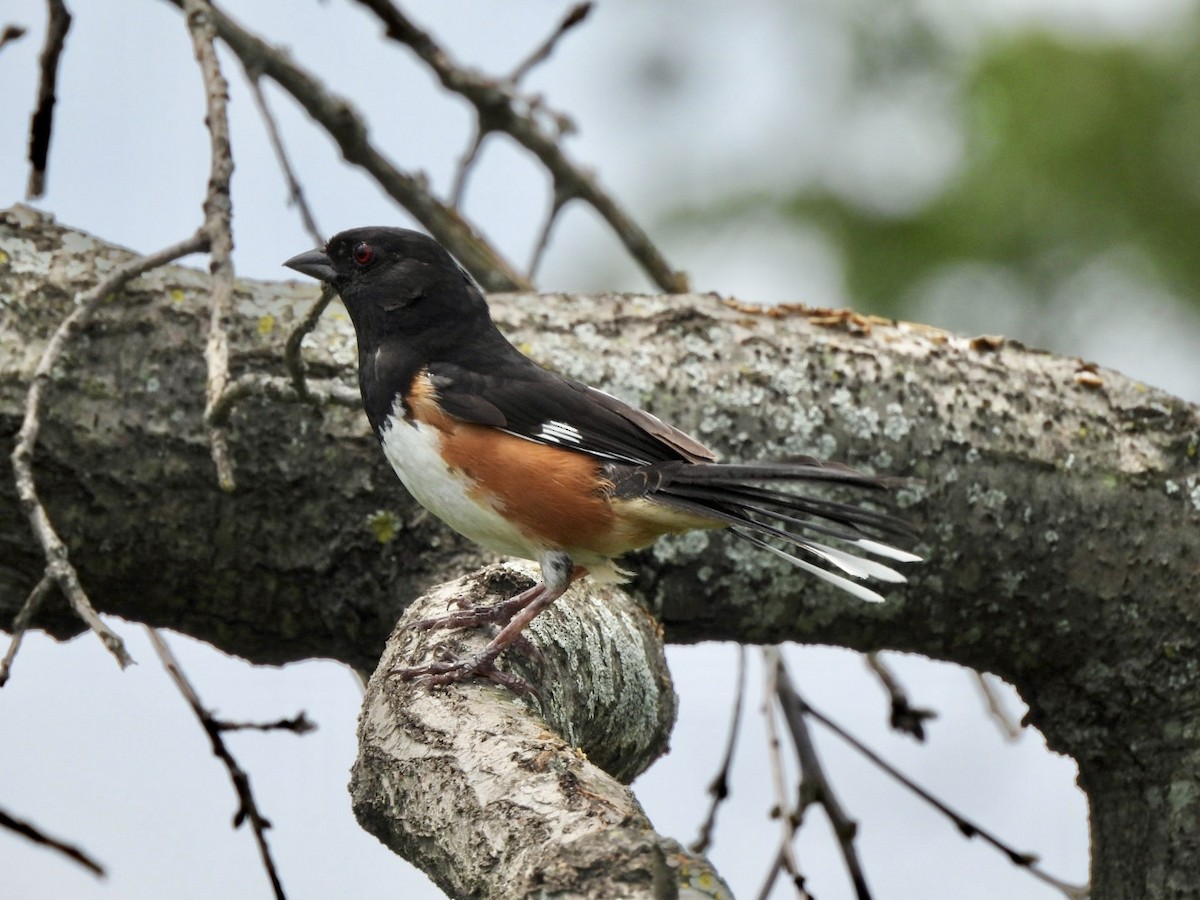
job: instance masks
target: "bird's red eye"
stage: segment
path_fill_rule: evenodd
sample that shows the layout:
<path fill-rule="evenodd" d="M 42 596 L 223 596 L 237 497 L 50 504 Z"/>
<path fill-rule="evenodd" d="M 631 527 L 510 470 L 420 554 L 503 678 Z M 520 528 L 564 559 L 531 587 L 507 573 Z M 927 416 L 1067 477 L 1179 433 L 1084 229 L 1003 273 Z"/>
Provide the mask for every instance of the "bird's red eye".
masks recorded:
<path fill-rule="evenodd" d="M 364 266 L 368 264 L 373 260 L 375 253 L 374 248 L 368 243 L 364 242 L 360 242 L 354 246 L 352 253 L 352 257 L 355 263 L 360 266 Z"/>

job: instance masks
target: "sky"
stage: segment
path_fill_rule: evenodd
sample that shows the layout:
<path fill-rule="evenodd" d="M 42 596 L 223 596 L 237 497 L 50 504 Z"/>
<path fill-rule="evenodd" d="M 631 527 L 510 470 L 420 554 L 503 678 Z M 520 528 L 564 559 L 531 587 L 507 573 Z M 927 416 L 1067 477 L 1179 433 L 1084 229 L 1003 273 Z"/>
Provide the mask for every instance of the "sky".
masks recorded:
<path fill-rule="evenodd" d="M 852 50 L 833 0 L 793 3 L 604 3 L 527 82 L 579 127 L 567 147 L 650 231 L 668 210 L 716 196 L 732 181 L 802 175 L 835 183 L 906 184 L 911 192 L 932 191 L 955 165 L 955 122 L 945 109 L 846 109 Z M 136 624 L 113 620 L 140 664 L 122 673 L 90 635 L 62 644 L 31 635 L 0 698 L 0 806 L 84 847 L 110 868 L 105 882 L 15 837 L 0 832 L 0 895 L 21 900 L 270 895 L 249 834 L 229 828 L 236 802 L 224 774 Z M 198 225 L 208 163 L 200 84 L 180 15 L 163 0 L 78 0 L 60 83 L 47 197 L 37 203 L 64 223 L 146 252 L 188 235 Z M 356 827 L 346 791 L 360 691 L 350 672 L 330 661 L 255 668 L 188 638 L 169 639 L 206 703 L 231 719 L 274 719 L 304 709 L 320 728 L 313 735 L 237 735 L 232 744 L 274 826 L 269 836 L 289 898 L 441 896 L 428 880 Z M 857 655 L 832 648 L 789 648 L 793 676 L 809 699 L 963 813 L 1042 858 L 1049 872 L 1076 883 L 1087 878 L 1086 807 L 1072 762 L 1049 751 L 1034 730 L 1008 742 L 987 713 L 970 672 L 915 657 L 889 656 L 915 702 L 939 711 L 925 746 L 888 732 L 886 696 Z M 369 116 L 372 135 L 400 165 L 423 171 L 444 192 L 471 132 L 466 107 L 443 94 L 404 49 L 373 39 L 378 30 L 355 4 L 341 1 L 265 3 L 227 3 L 242 22 L 282 43 Z M 818 729 L 818 745 L 848 811 L 861 825 L 859 849 L 871 884 L 887 898 L 1047 898 L 1061 896 L 951 826 Z M 634 787 L 658 830 L 689 843 L 703 818 L 732 703 L 736 648 L 709 645 L 668 649 L 682 704 L 671 752 Z M 836 306 L 847 302 L 836 259 L 819 234 L 795 235 L 766 220 L 753 229 L 698 237 L 666 233 L 661 242 L 671 263 L 690 272 L 695 286 L 761 302 L 792 300 Z M 244 278 L 285 279 L 279 262 L 312 245 L 293 209 L 236 64 L 226 55 L 237 171 L 234 182 L 236 265 Z M 1178 0 L 917 0 L 966 46 L 990 32 L 1036 23 L 1074 31 L 1121 34 L 1161 29 L 1193 4 Z M 777 844 L 760 717 L 758 654 L 751 652 L 750 698 L 728 805 L 721 811 L 712 859 L 740 896 L 754 896 Z M 1186 365 L 1195 319 L 1163 298 L 1157 315 L 1098 329 L 1083 311 L 1055 337 L 1058 347 L 1199 400 L 1200 387 Z M 403 7 L 463 60 L 492 73 L 508 71 L 560 19 L 565 2 L 411 2 Z M 412 224 L 360 174 L 342 167 L 335 147 L 279 91 L 267 91 L 319 224 L 326 233 L 363 224 Z M 525 264 L 549 202 L 547 179 L 511 142 L 492 141 L 469 186 L 465 210 L 510 259 Z M 569 208 L 554 234 L 538 285 L 547 290 L 650 290 L 593 213 Z M 36 0 L 7 0 L 0 18 L 30 27 L 30 35 L 0 52 L 6 112 L 0 122 L 0 205 L 23 200 L 25 130 L 45 12 Z M 821 814 L 814 811 L 798 843 L 810 889 L 823 900 L 853 896 Z M 1020 337 L 1020 323 L 991 308 L 964 310 L 945 302 L 922 309 L 930 324 Z M 870 135 L 891 116 L 923 116 L 929 138 L 883 157 Z M 1024 707 L 1006 688 L 1006 702 L 1018 718 Z"/>

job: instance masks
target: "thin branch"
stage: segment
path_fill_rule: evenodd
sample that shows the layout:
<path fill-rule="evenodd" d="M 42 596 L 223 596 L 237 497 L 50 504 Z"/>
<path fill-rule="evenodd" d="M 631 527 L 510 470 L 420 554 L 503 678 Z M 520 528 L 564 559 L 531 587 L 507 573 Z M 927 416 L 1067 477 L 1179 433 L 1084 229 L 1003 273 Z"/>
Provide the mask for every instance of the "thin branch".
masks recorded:
<path fill-rule="evenodd" d="M 86 868 L 97 876 L 103 878 L 106 874 L 103 866 L 77 847 L 50 836 L 30 823 L 16 818 L 0 809 L 0 827 L 21 835 L 33 842 L 53 849 Z"/>
<path fill-rule="evenodd" d="M 323 234 L 318 226 L 303 193 L 302 188 L 292 167 L 276 123 L 260 84 L 260 74 L 242 66 L 254 99 L 267 131 L 268 137 L 286 182 L 289 196 L 289 203 L 297 208 L 305 228 L 315 245 L 319 246 L 324 244 Z"/>
<path fill-rule="evenodd" d="M 871 896 L 855 845 L 857 825 L 843 810 L 834 792 L 817 754 L 805 721 L 805 713 L 810 710 L 800 697 L 790 679 L 778 647 L 768 647 L 763 650 L 766 665 L 775 672 L 776 694 L 796 750 L 801 770 L 801 794 L 806 802 L 817 802 L 823 807 L 835 833 L 845 863 L 859 900 L 870 900 Z"/>
<path fill-rule="evenodd" d="M 205 250 L 208 246 L 208 236 L 201 230 L 185 240 L 148 255 L 136 257 L 117 267 L 100 283 L 77 298 L 75 310 L 58 325 L 43 351 L 26 395 L 23 422 L 10 458 L 19 501 L 47 562 L 46 570 L 67 598 L 76 614 L 94 631 L 123 668 L 133 662 L 120 638 L 102 622 L 84 591 L 76 571 L 69 561 L 67 547 L 54 528 L 38 494 L 32 467 L 37 439 L 40 430 L 42 400 L 55 366 L 69 341 L 94 312 L 99 305 L 137 276 L 188 254 Z"/>
<path fill-rule="evenodd" d="M 304 225 L 315 245 L 319 246 L 324 243 L 323 233 L 317 224 L 289 159 L 274 117 L 261 87 L 260 74 L 243 66 L 256 105 L 265 124 L 269 139 L 287 184 L 290 202 L 297 208 Z M 307 382 L 302 350 L 303 340 L 316 326 L 321 316 L 336 294 L 327 284 L 318 299 L 312 304 L 304 317 L 289 334 L 286 341 L 284 359 L 295 391 L 301 399 L 310 400 L 314 399 Z"/>
<path fill-rule="evenodd" d="M 529 265 L 527 270 L 529 279 L 533 280 L 536 273 L 539 268 L 553 228 L 564 206 L 572 197 L 558 191 L 556 186 L 553 196 L 550 210 L 540 232 L 532 253 Z"/>
<path fill-rule="evenodd" d="M 784 688 L 790 692 L 789 702 L 800 716 L 810 716 L 835 734 L 885 773 L 951 820 L 959 831 L 967 838 L 978 837 L 1004 854 L 1015 865 L 1025 869 L 1037 879 L 1059 890 L 1071 900 L 1080 900 L 1088 895 L 1089 887 L 1072 885 L 1048 874 L 1038 866 L 1038 857 L 1034 854 L 1018 851 L 981 826 L 958 813 L 945 803 L 917 784 L 836 723 L 804 701 L 789 684 Z"/>
<path fill-rule="evenodd" d="M 302 354 L 302 344 L 304 339 L 316 326 L 323 312 L 336 295 L 336 291 L 329 285 L 325 285 L 318 299 L 313 302 L 305 316 L 290 332 L 286 341 L 284 359 L 293 387 L 300 398 L 306 400 L 315 399 L 306 377 L 306 369 Z"/>
<path fill-rule="evenodd" d="M 805 878 L 795 869 L 798 864 L 794 857 L 794 849 L 791 839 L 781 842 L 767 875 L 756 896 L 756 900 L 768 900 L 780 872 L 789 872 L 796 895 L 797 900 L 816 900 L 807 890 Z"/>
<path fill-rule="evenodd" d="M 989 714 L 1007 741 L 1014 741 L 1021 736 L 1022 730 L 1021 722 L 1006 708 L 1003 700 L 988 674 L 981 672 L 973 672 L 974 679 L 985 701 Z"/>
<path fill-rule="evenodd" d="M 383 156 L 368 139 L 366 123 L 345 99 L 326 90 L 316 77 L 293 62 L 287 53 L 267 43 L 243 28 L 225 13 L 214 8 L 213 17 L 219 36 L 247 68 L 269 77 L 295 98 L 308 113 L 338 144 L 346 161 L 367 171 L 383 189 L 406 209 L 474 275 L 486 289 L 494 291 L 529 290 L 531 286 L 486 240 L 476 233 L 458 211 L 433 196 L 424 177 L 403 172 Z M 181 9 L 184 0 L 166 0 Z"/>
<path fill-rule="evenodd" d="M 301 736 L 317 729 L 317 725 L 308 719 L 306 714 L 302 711 L 292 718 L 285 718 L 265 723 L 241 722 L 234 722 L 222 720 L 214 720 L 215 726 L 222 732 L 245 731 L 288 731 Z"/>
<path fill-rule="evenodd" d="M 607 222 L 650 278 L 666 293 L 681 293 L 689 290 L 686 274 L 672 269 L 647 235 L 609 194 L 600 188 L 593 175 L 570 162 L 558 143 L 559 135 L 548 132 L 533 113 L 539 104 L 526 102 L 524 111 L 517 110 L 519 101 L 512 86 L 457 65 L 429 34 L 414 24 L 389 0 L 357 0 L 380 18 L 389 37 L 407 46 L 430 67 L 447 89 L 462 96 L 476 108 L 480 132 L 503 131 L 511 136 L 540 160 L 552 177 L 556 194 L 579 198 L 592 205 Z"/>
<path fill-rule="evenodd" d="M 889 722 L 892 729 L 910 735 L 920 742 L 925 740 L 924 722 L 936 718 L 938 714 L 932 710 L 912 706 L 904 689 L 892 671 L 883 660 L 878 652 L 869 652 L 864 656 L 868 666 L 877 677 L 888 694 L 890 702 L 890 713 Z"/>
<path fill-rule="evenodd" d="M 466 180 L 470 170 L 477 158 L 485 138 L 489 132 L 482 121 L 478 121 L 473 139 L 457 165 L 451 191 L 451 203 L 456 208 L 461 208 L 465 190 Z"/>
<path fill-rule="evenodd" d="M 236 401 L 255 392 L 279 395 L 285 392 L 272 377 L 252 375 L 230 380 L 227 322 L 233 291 L 233 280 L 230 182 L 233 166 L 227 113 L 228 89 L 215 52 L 216 12 L 208 0 L 184 0 L 185 14 L 206 87 L 206 123 L 210 131 L 211 171 L 205 205 L 205 229 L 211 237 L 213 281 L 209 335 L 205 353 L 208 370 L 205 419 L 209 427 L 213 458 L 221 487 L 231 491 L 236 485 L 228 448 L 226 426 Z M 320 402 L 338 392 L 314 393 L 307 383 L 300 349 L 304 336 L 312 330 L 334 294 L 327 288 L 288 337 L 285 347 L 285 361 L 297 399 Z M 257 72 L 247 67 L 246 71 L 293 198 L 301 209 L 301 215 L 316 244 L 323 241 L 301 192 L 260 87 Z"/>
<path fill-rule="evenodd" d="M 522 78 L 536 66 L 550 57 L 561 38 L 586 19 L 593 6 L 592 2 L 583 2 L 573 7 L 550 35 L 503 80 L 513 90 Z M 485 138 L 493 130 L 481 114 L 477 119 L 476 131 L 471 143 L 458 165 L 451 192 L 451 202 L 457 208 L 461 208 L 467 176 L 477 158 Z M 555 200 L 550 217 L 542 229 L 541 238 L 528 271 L 531 281 L 553 221 L 563 203 Z"/>
<path fill-rule="evenodd" d="M 231 226 L 232 208 L 230 185 L 233 167 L 227 112 L 228 85 L 221 71 L 215 48 L 216 30 L 212 20 L 213 9 L 207 0 L 184 0 L 185 17 L 205 87 L 206 109 L 205 121 L 210 137 L 210 176 L 203 206 L 205 217 L 203 228 L 209 238 L 212 282 L 209 331 L 205 352 L 207 372 L 205 422 L 209 429 L 211 451 L 221 489 L 232 492 L 236 485 L 228 447 L 225 417 L 218 418 L 213 414 L 230 379 L 227 323 L 233 294 L 234 272 L 232 260 L 233 243 Z"/>
<path fill-rule="evenodd" d="M 11 42 L 15 42 L 21 38 L 26 34 L 26 29 L 22 25 L 10 24 L 5 26 L 2 32 L 0 32 L 0 50 Z"/>
<path fill-rule="evenodd" d="M 358 391 L 339 382 L 324 382 L 318 385 L 306 380 L 304 394 L 299 393 L 291 379 L 260 373 L 244 373 L 228 384 L 214 410 L 214 416 L 227 417 L 238 402 L 252 396 L 259 396 L 286 403 L 312 403 L 318 405 L 334 405 L 350 408 L 361 408 L 361 399 Z"/>
<path fill-rule="evenodd" d="M 44 194 L 48 158 L 53 126 L 53 111 L 56 101 L 56 84 L 61 57 L 72 18 L 63 0 L 47 0 L 48 18 L 46 38 L 39 62 L 40 73 L 37 104 L 31 119 L 29 145 L 29 160 L 31 167 L 26 193 L 27 199 L 36 199 Z"/>
<path fill-rule="evenodd" d="M 197 693 L 183 672 L 179 663 L 166 643 L 156 630 L 147 626 L 146 630 L 158 656 L 168 673 L 193 711 L 209 738 L 213 753 L 226 767 L 238 798 L 239 806 L 232 822 L 235 829 L 245 822 L 250 822 L 262 861 L 277 900 L 285 900 L 285 894 L 267 842 L 266 832 L 272 825 L 260 812 L 251 790 L 249 776 L 240 766 L 224 744 L 221 725 L 203 705 Z"/>
<path fill-rule="evenodd" d="M 9 648 L 0 664 L 0 687 L 4 686 L 9 679 L 13 662 L 34 615 L 54 584 L 54 580 L 48 569 L 29 595 L 16 616 L 14 617 Z"/>
<path fill-rule="evenodd" d="M 805 887 L 805 880 L 800 871 L 798 861 L 795 857 L 794 841 L 807 807 L 802 804 L 792 810 L 782 755 L 782 745 L 777 728 L 773 705 L 773 700 L 776 694 L 776 670 L 767 665 L 764 669 L 764 681 L 763 702 L 761 709 L 767 734 L 767 748 L 771 764 L 772 784 L 775 800 L 774 813 L 781 823 L 782 831 L 779 847 L 757 896 L 758 900 L 767 900 L 781 871 L 787 872 L 798 895 L 798 900 L 812 900 Z"/>
<path fill-rule="evenodd" d="M 550 57 L 558 43 L 566 34 L 585 20 L 590 13 L 593 6 L 592 2 L 582 2 L 573 6 L 551 35 L 522 62 L 513 71 L 507 79 L 511 84 L 516 85 L 530 70 Z"/>
<path fill-rule="evenodd" d="M 746 648 L 742 645 L 738 645 L 738 661 L 736 681 L 736 694 L 724 752 L 718 772 L 708 787 L 708 792 L 712 798 L 708 812 L 701 826 L 698 838 L 688 847 L 692 852 L 705 854 L 711 845 L 713 831 L 719 806 L 729 795 L 729 777 L 733 762 L 736 741 L 740 728 L 746 688 Z"/>

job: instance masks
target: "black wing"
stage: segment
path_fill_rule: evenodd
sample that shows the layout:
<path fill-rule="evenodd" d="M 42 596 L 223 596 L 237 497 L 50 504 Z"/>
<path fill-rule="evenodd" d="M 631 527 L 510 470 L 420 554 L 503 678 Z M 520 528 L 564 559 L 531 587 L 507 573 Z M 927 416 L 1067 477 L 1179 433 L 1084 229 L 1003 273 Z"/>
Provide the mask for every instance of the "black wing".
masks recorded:
<path fill-rule="evenodd" d="M 451 362 L 431 363 L 426 370 L 444 411 L 462 421 L 490 426 L 535 442 L 561 446 L 608 461 L 639 465 L 670 461 L 711 462 L 717 457 L 693 438 L 653 416 L 603 392 L 545 370 L 521 356 L 490 372 L 480 372 Z"/>

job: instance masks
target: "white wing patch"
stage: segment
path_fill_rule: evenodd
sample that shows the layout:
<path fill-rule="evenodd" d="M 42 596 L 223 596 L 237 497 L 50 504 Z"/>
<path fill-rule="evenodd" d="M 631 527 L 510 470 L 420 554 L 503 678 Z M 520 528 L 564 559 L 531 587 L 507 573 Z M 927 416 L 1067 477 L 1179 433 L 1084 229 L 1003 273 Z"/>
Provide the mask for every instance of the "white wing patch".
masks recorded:
<path fill-rule="evenodd" d="M 582 444 L 582 434 L 576 427 L 564 422 L 551 420 L 543 423 L 540 433 L 535 436 L 534 440 L 547 441 L 558 444 L 565 443 Z"/>

